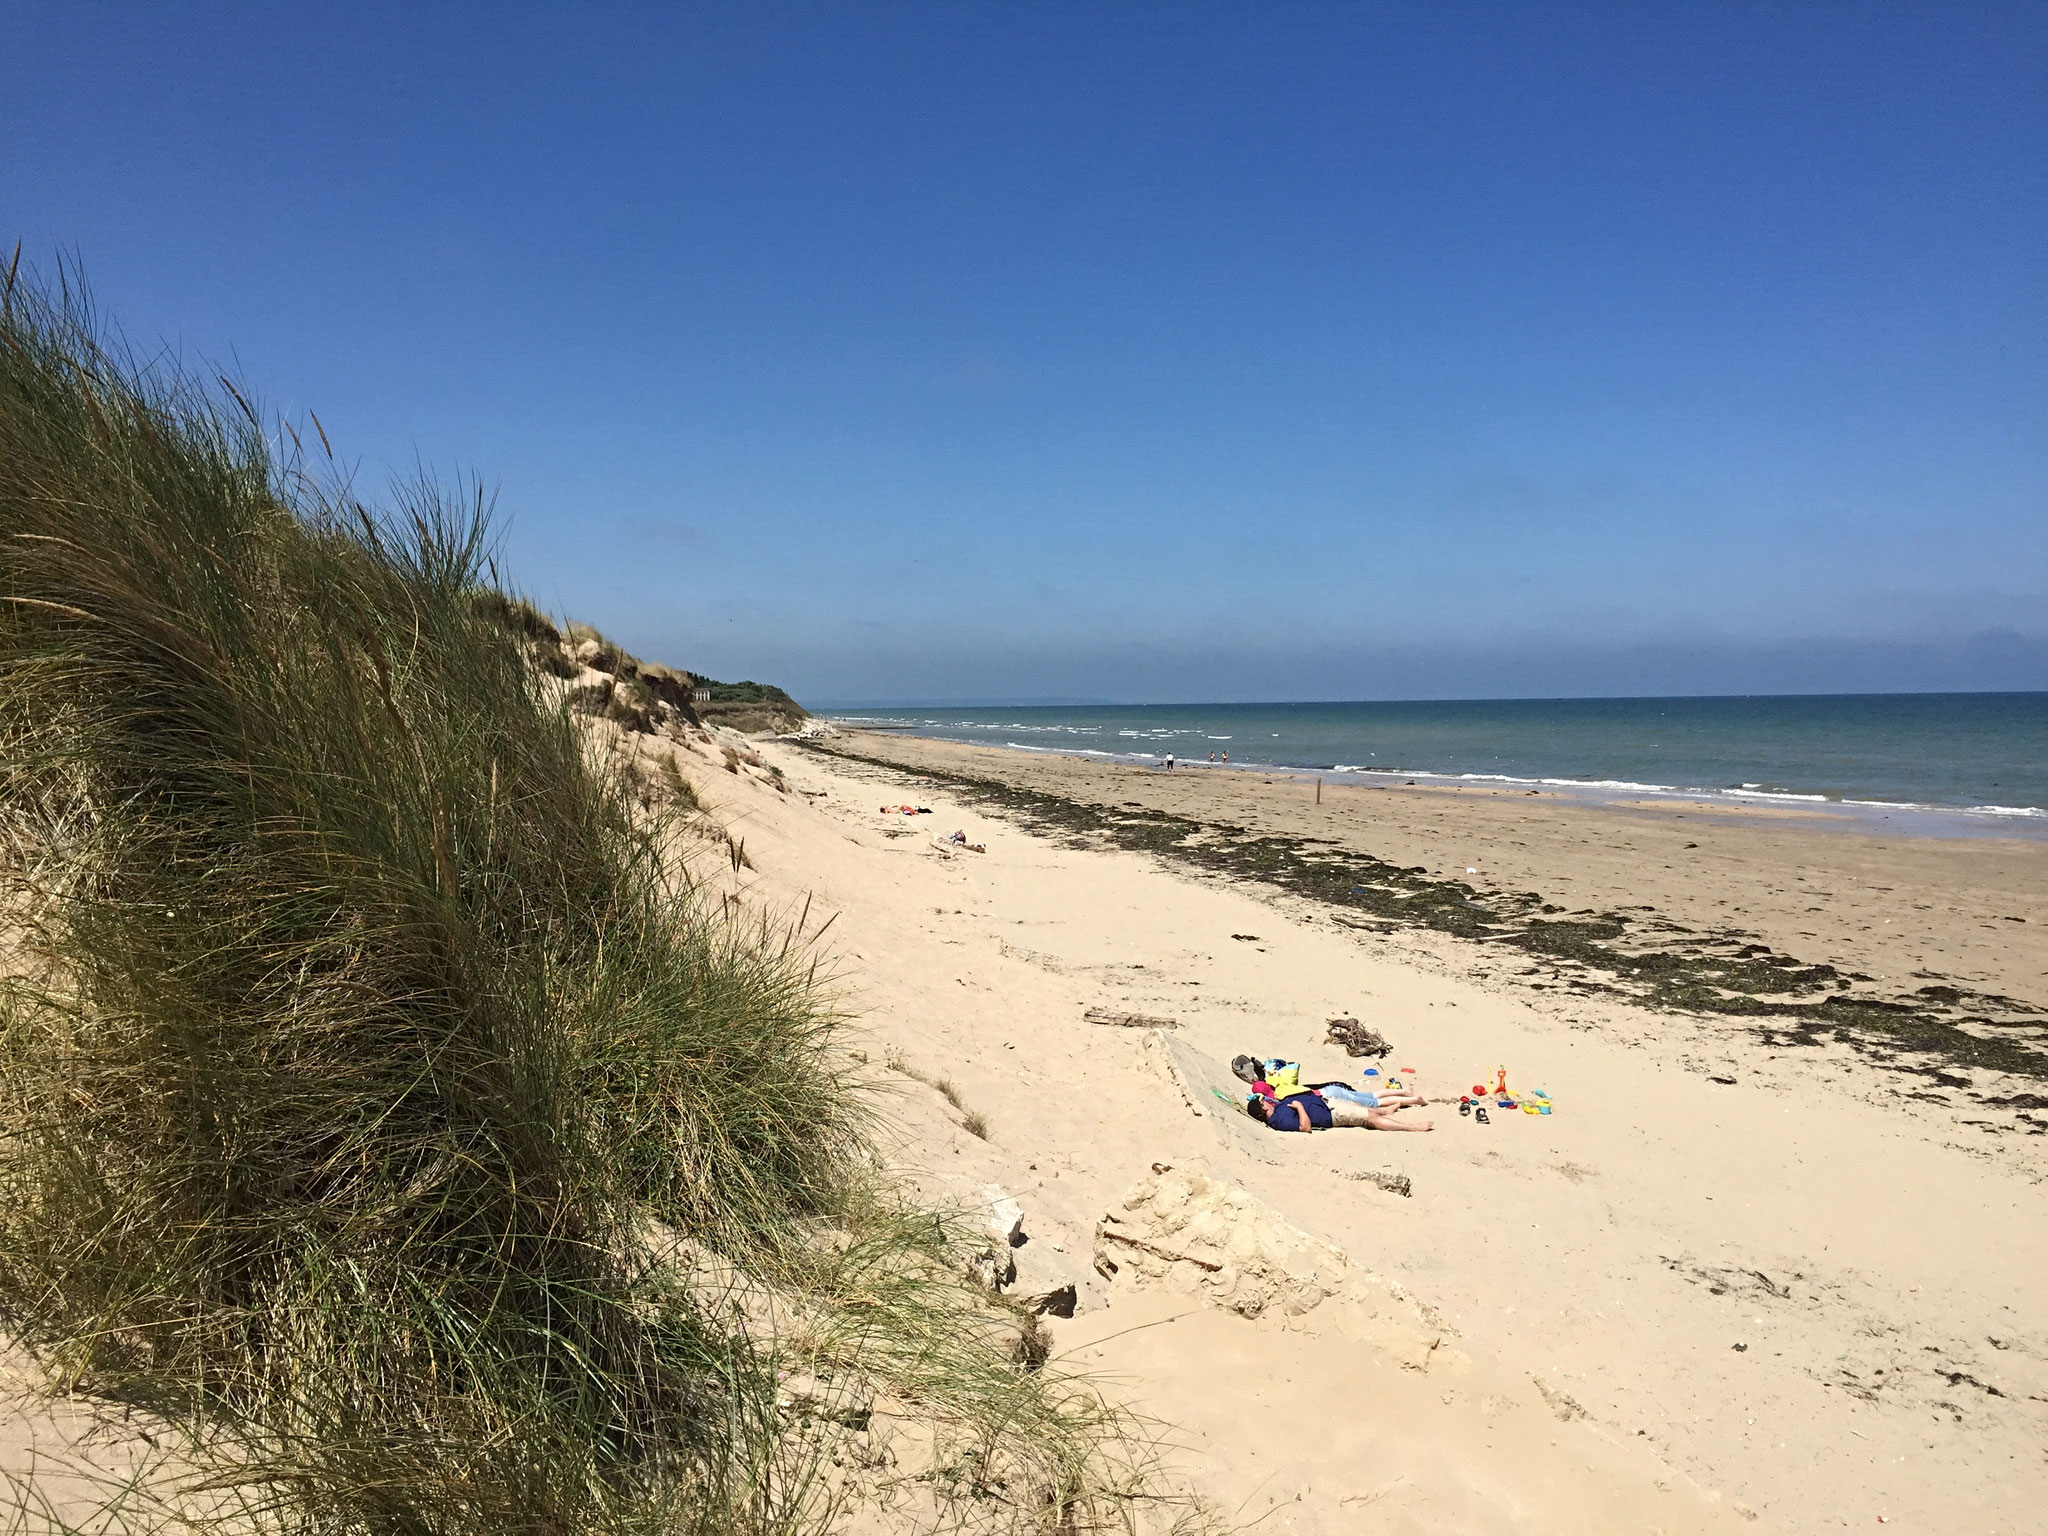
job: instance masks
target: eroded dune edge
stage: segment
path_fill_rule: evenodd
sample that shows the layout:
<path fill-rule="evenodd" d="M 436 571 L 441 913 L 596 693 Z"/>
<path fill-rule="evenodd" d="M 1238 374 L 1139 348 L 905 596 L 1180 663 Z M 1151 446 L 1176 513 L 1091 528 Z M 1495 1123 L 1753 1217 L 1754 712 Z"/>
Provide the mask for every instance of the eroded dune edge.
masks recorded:
<path fill-rule="evenodd" d="M 730 724 L 803 718 L 779 689 L 711 682 L 625 657 L 593 633 L 567 632 L 498 587 L 483 496 L 425 482 L 377 508 L 360 501 L 316 423 L 267 422 L 241 388 L 107 343 L 74 284 L 44 289 L 10 266 L 0 309 L 0 1304 L 12 1387 L 0 1450 L 0 1511 L 19 1529 L 173 1532 L 809 1532 L 871 1515 L 907 1528 L 1051 1529 L 1122 1522 L 1152 1486 L 1131 1417 L 1055 1370 L 1035 1314 L 983 1279 L 988 1240 L 969 1220 L 917 1204 L 881 1155 L 882 1125 L 821 974 L 820 924 L 715 887 L 703 869 L 750 870 L 744 842 L 705 811 L 677 745 L 715 742 L 724 769 L 779 788 Z"/>

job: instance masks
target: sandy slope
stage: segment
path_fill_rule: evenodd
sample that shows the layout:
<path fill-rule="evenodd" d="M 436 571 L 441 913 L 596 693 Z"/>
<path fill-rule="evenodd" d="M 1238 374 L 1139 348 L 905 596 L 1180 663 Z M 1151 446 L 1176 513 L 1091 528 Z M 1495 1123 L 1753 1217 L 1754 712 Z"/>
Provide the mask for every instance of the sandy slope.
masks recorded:
<path fill-rule="evenodd" d="M 711 752 L 685 762 L 748 847 L 743 900 L 839 913 L 828 940 L 872 1055 L 950 1079 L 992 1132 L 979 1141 L 934 1090 L 894 1072 L 902 1157 L 934 1191 L 967 1202 L 988 1181 L 1017 1194 L 1027 1211 L 1020 1286 L 1069 1277 L 1082 1285 L 1081 1314 L 1053 1327 L 1062 1353 L 1176 1428 L 1184 1471 L 1226 1512 L 1288 1530 L 1687 1530 L 1733 1523 L 1796 1531 L 1875 1524 L 1942 1532 L 2034 1529 L 2047 1491 L 2048 1343 L 2041 1317 L 2048 1252 L 2041 1141 L 2005 1136 L 1994 1158 L 1953 1125 L 1909 1114 L 1862 1063 L 1821 1050 L 1778 1055 L 1720 1027 L 1514 987 L 1457 940 L 1359 934 L 1259 887 L 1193 879 L 1144 855 L 1069 849 L 986 820 L 907 780 L 774 743 L 762 749 L 798 792 L 718 770 Z M 1250 1321 L 1197 1298 L 1095 1274 L 1094 1229 L 1157 1164 L 1240 1184 L 1286 1225 L 1336 1245 L 1359 1270 L 1400 1283 L 1454 1331 L 1444 1363 L 1409 1371 L 1347 1334 L 1341 1308 Z M 1494 1064 L 1557 1098 L 1552 1118 L 1501 1115 L 1486 1129 L 1439 1109 L 1435 1133 L 1400 1137 L 1357 1131 L 1245 1143 L 1187 1105 L 1132 1032 L 1083 1022 L 1094 1003 L 1178 1017 L 1176 1038 L 1220 1061 L 1239 1049 L 1294 1055 L 1334 1076 L 1357 1066 L 1320 1043 L 1325 1018 L 1352 1011 L 1384 1028 L 1426 1088 L 1453 1094 Z M 990 843 L 987 855 L 942 853 L 928 833 L 960 825 Z M 1344 1175 L 1388 1166 L 1413 1176 L 1408 1201 Z M 912 797 L 937 809 L 933 817 L 884 817 L 876 806 Z"/>
<path fill-rule="evenodd" d="M 808 899 L 862 1047 L 890 1102 L 893 1154 L 932 1198 L 970 1206 L 997 1184 L 1023 1202 L 1027 1242 L 1014 1250 L 1019 1292 L 1076 1284 L 1078 1315 L 1050 1323 L 1059 1357 L 1157 1424 L 1173 1474 L 1236 1527 L 1297 1532 L 1667 1532 L 1872 1526 L 1937 1532 L 2034 1530 L 2048 1496 L 2046 1138 L 1989 1137 L 1956 1111 L 1925 1115 L 1847 1051 L 1773 1052 L 1725 1026 L 1525 988 L 1482 948 L 1421 934 L 1366 935 L 1261 887 L 1193 877 L 1145 855 L 1074 849 L 986 820 L 896 773 L 755 743 L 789 788 L 711 742 L 678 749 L 642 736 L 634 750 L 671 752 L 746 849 L 746 867 L 705 866 L 743 910 L 788 914 Z M 1556 1096 L 1555 1116 L 1500 1115 L 1486 1128 L 1438 1107 L 1432 1134 L 1275 1136 L 1210 1106 L 1165 1057 L 1219 1064 L 1238 1050 L 1289 1054 L 1332 1076 L 1358 1067 L 1321 1043 L 1324 1020 L 1345 1011 L 1379 1025 L 1426 1089 L 1452 1095 L 1495 1064 Z M 78 1447 L 77 1433 L 41 1405 L 0 1432 L 0 1467 L 23 1468 L 31 1444 Z M 1169 1034 L 1095 1026 L 1081 1017 L 1092 1004 L 1177 1018 Z M 961 825 L 989 843 L 985 855 L 939 850 L 930 833 Z M 960 1110 L 917 1075 L 948 1078 L 991 1134 L 969 1135 Z M 1391 1168 L 1411 1176 L 1409 1200 L 1349 1176 Z M 1564 870 L 1627 890 L 1623 863 Z M 877 805 L 915 798 L 932 817 L 883 816 Z M 1146 1528 L 1165 1531 L 1188 1510 L 1150 1510 Z"/>

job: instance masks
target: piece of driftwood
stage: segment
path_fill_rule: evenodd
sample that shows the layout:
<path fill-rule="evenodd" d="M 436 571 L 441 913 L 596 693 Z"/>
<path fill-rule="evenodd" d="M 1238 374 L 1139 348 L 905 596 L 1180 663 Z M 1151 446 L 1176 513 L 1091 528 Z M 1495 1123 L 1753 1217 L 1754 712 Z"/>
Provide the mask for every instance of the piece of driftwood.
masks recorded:
<path fill-rule="evenodd" d="M 1365 1172 L 1345 1171 L 1343 1177 L 1355 1181 L 1372 1183 L 1386 1191 L 1405 1197 L 1412 1197 L 1412 1188 L 1410 1179 L 1407 1175 L 1376 1171 Z"/>
<path fill-rule="evenodd" d="M 1392 1047 L 1378 1031 L 1363 1025 L 1356 1018 L 1339 1018 L 1328 1021 L 1326 1043 L 1342 1046 L 1352 1057 L 1384 1057 L 1391 1053 Z"/>
<path fill-rule="evenodd" d="M 1170 1262 L 1183 1262 L 1190 1263 L 1207 1272 L 1214 1273 L 1220 1272 L 1224 1267 L 1221 1263 L 1200 1258 L 1188 1253 L 1174 1251 L 1103 1227 L 1097 1234 L 1098 1241 L 1107 1240 L 1117 1242 Z"/>
<path fill-rule="evenodd" d="M 1178 1022 L 1175 1018 L 1150 1016 L 1135 1013 L 1114 1011 L 1100 1006 L 1087 1008 L 1084 1012 L 1084 1019 L 1094 1024 L 1133 1028 L 1176 1028 Z"/>

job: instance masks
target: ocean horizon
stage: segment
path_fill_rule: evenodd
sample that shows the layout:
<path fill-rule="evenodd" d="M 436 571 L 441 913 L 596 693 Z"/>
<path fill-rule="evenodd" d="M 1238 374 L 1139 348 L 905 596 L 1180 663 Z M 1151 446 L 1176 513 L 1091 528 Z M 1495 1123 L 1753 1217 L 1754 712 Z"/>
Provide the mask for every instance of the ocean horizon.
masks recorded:
<path fill-rule="evenodd" d="M 824 719 L 915 735 L 1023 750 L 1151 763 L 1207 764 L 1227 754 L 1230 767 L 1305 771 L 1365 781 L 1390 777 L 1517 784 L 1596 794 L 1692 795 L 1798 806 L 1954 814 L 1991 823 L 2048 822 L 2048 692 L 2015 692 L 1129 705 L 1075 704 L 820 706 Z"/>

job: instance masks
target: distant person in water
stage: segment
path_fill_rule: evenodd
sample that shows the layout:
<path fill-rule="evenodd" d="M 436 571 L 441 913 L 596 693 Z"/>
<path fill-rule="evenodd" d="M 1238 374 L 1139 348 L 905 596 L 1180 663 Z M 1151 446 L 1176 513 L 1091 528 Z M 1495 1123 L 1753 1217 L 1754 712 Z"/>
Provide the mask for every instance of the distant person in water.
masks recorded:
<path fill-rule="evenodd" d="M 1333 1084 L 1323 1090 L 1305 1089 L 1274 1102 L 1256 1093 L 1247 1100 L 1247 1113 L 1276 1131 L 1309 1131 L 1333 1128 L 1364 1128 L 1388 1131 L 1432 1131 L 1431 1121 L 1402 1121 L 1395 1117 L 1396 1111 L 1427 1103 L 1420 1095 L 1364 1093 Z M 1331 1088 L 1343 1089 L 1342 1093 L 1330 1093 Z"/>

